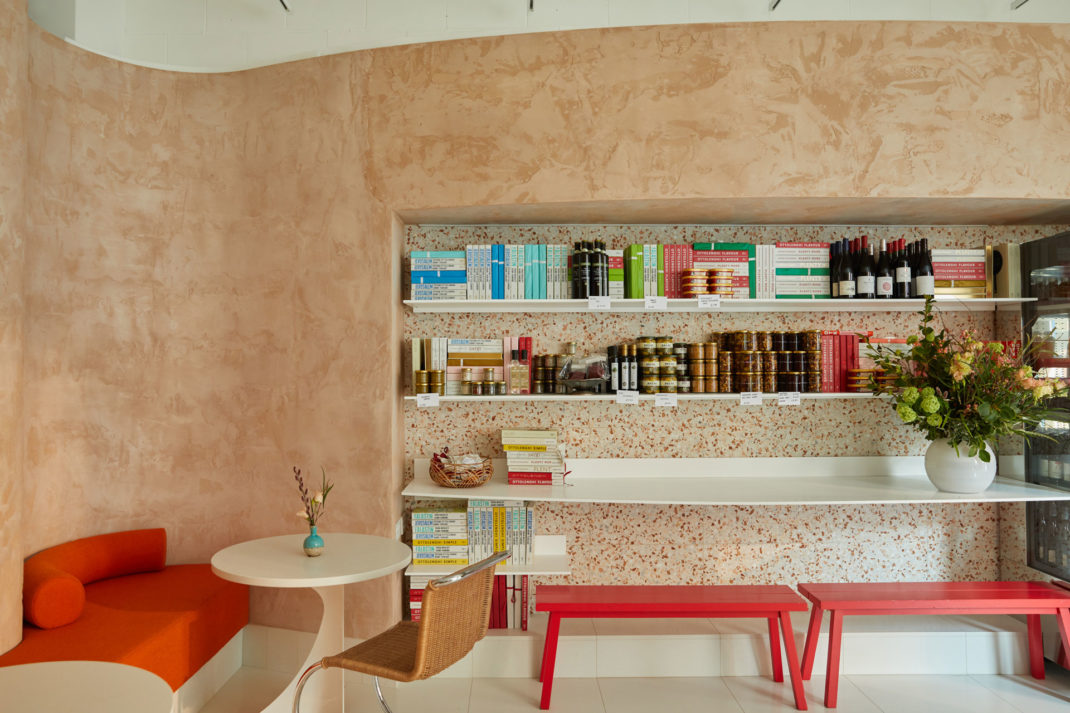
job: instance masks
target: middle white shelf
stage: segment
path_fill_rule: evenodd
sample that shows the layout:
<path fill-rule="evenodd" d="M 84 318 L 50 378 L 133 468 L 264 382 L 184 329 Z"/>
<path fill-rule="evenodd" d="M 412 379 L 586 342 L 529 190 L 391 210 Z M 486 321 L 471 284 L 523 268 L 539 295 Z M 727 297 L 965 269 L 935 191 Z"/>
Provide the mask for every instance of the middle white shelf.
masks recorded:
<path fill-rule="evenodd" d="M 552 401 L 564 403 L 576 401 L 603 401 L 614 402 L 617 398 L 616 394 L 521 394 L 519 395 L 482 395 L 478 396 L 458 395 L 439 396 L 440 403 L 479 402 L 515 402 Z M 677 401 L 740 401 L 740 393 L 735 392 L 727 393 L 676 393 Z M 845 400 L 874 398 L 874 394 L 838 392 L 836 393 L 799 393 L 800 400 Z M 759 397 L 763 400 L 778 400 L 779 393 L 761 393 Z M 657 396 L 653 394 L 639 394 L 639 401 L 654 401 Z M 408 402 L 416 402 L 418 397 L 413 395 L 405 395 L 404 400 Z"/>
<path fill-rule="evenodd" d="M 462 489 L 444 488 L 429 479 L 427 458 L 414 458 L 414 479 L 401 491 L 404 496 L 443 499 L 508 499 L 549 502 L 658 504 L 663 505 L 829 505 L 1012 502 L 1070 500 L 1070 492 L 1024 482 L 1014 477 L 1000 477 L 985 491 L 974 495 L 939 492 L 924 475 L 924 456 L 871 456 L 855 457 L 603 459 L 568 459 L 566 485 L 511 485 L 507 482 L 504 459 L 494 460 L 495 475 L 481 487 Z M 1005 466 L 1009 459 L 1001 459 L 1001 472 L 1011 470 Z"/>

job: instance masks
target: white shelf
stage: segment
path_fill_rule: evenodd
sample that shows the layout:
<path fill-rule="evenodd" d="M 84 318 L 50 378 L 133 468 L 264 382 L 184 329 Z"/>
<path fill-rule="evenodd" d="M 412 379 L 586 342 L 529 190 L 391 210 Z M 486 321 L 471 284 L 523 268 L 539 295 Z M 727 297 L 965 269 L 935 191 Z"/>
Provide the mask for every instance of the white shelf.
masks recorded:
<path fill-rule="evenodd" d="M 601 401 L 615 402 L 616 394 L 578 394 L 570 395 L 548 394 L 531 394 L 529 395 L 500 395 L 466 396 L 462 395 L 440 396 L 439 400 L 443 403 L 464 402 L 515 402 L 554 401 L 558 402 Z M 874 394 L 864 393 L 801 393 L 800 400 L 816 400 L 865 399 L 874 398 Z M 740 401 L 740 393 L 727 393 L 701 394 L 676 394 L 678 401 Z M 775 401 L 778 397 L 778 393 L 761 393 L 761 399 Z M 655 401 L 655 395 L 640 394 L 639 401 Z M 416 402 L 417 396 L 404 396 L 406 402 Z"/>
<path fill-rule="evenodd" d="M 427 458 L 414 460 L 415 479 L 401 493 L 410 497 L 466 499 L 505 498 L 550 502 L 710 505 L 796 505 L 905 504 L 1004 502 L 1070 500 L 1070 493 L 1002 477 L 981 494 L 964 495 L 938 492 L 924 475 L 924 457 L 886 457 L 630 459 L 569 459 L 566 486 L 531 486 L 509 485 L 504 475 L 504 460 L 494 460 L 495 476 L 481 487 L 466 489 L 444 488 L 429 480 Z"/>
<path fill-rule="evenodd" d="M 698 299 L 668 299 L 666 312 L 748 313 L 763 312 L 916 312 L 923 307 L 923 299 L 851 300 L 824 299 L 816 300 L 790 300 L 727 299 L 721 300 L 719 309 L 713 310 L 698 307 Z M 605 310 L 589 310 L 587 300 L 461 300 L 403 301 L 416 313 L 562 313 L 605 312 Z M 953 297 L 938 297 L 935 304 L 935 311 L 991 312 L 1000 309 L 1018 309 L 1022 303 L 1035 301 L 1035 298 L 1011 298 L 965 299 Z M 658 310 L 646 310 L 644 299 L 613 299 L 609 312 L 644 313 L 656 313 Z"/>

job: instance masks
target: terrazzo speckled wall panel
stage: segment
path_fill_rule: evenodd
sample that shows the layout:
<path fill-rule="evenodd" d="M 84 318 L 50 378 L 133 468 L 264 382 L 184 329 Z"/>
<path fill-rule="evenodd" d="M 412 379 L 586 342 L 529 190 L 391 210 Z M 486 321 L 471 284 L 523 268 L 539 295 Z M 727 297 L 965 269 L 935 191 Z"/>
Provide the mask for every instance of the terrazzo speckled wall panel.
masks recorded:
<path fill-rule="evenodd" d="M 801 581 L 973 580 L 998 579 L 1000 571 L 1000 508 L 992 504 L 954 504 L 940 505 L 723 507 L 538 503 L 536 513 L 538 532 L 567 535 L 572 576 L 546 580 L 605 584 L 664 583 L 793 583 Z M 780 407 L 768 401 L 756 409 L 728 401 L 681 401 L 676 409 L 658 408 L 645 401 L 636 409 L 603 402 L 448 403 L 437 409 L 419 409 L 409 401 L 406 410 L 406 458 L 424 457 L 448 444 L 451 451 L 501 457 L 500 428 L 558 428 L 571 456 L 579 458 L 731 457 L 923 455 L 928 441 L 900 423 L 888 405 L 879 401 L 804 401 L 800 407 Z M 582 353 L 647 334 L 672 335 L 676 341 L 703 341 L 710 332 L 737 329 L 821 329 L 868 330 L 879 336 L 907 336 L 917 327 L 916 313 L 669 314 L 657 315 L 543 314 L 417 314 L 405 311 L 406 336 L 489 337 L 532 335 L 536 353 L 559 353 L 562 342 L 576 341 Z M 824 241 L 867 234 L 871 240 L 926 237 L 934 247 L 972 247 L 1027 240 L 1059 232 L 1059 226 L 999 227 L 959 226 L 410 226 L 405 250 L 463 248 L 467 243 L 543 243 L 602 238 L 618 249 L 632 243 Z M 951 332 L 969 328 L 990 339 L 996 326 L 993 313 L 941 313 L 940 320 Z"/>
<path fill-rule="evenodd" d="M 24 221 L 24 187 L 26 164 L 25 121 L 26 112 L 27 64 L 26 43 L 27 21 L 25 0 L 0 0 L 0 654 L 18 644 L 22 636 L 22 446 L 21 439 L 23 332 L 23 274 L 25 244 Z"/>

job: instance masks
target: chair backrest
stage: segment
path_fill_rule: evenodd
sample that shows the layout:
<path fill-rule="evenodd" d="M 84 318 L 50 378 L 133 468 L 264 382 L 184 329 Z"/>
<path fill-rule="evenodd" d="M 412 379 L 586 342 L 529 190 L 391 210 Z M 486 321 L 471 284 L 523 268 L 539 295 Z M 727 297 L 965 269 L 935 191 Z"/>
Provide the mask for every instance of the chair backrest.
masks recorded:
<path fill-rule="evenodd" d="M 463 658 L 486 633 L 488 626 L 495 565 L 509 556 L 507 552 L 501 552 L 450 575 L 429 582 L 423 594 L 414 669 L 420 679 L 435 675 Z"/>

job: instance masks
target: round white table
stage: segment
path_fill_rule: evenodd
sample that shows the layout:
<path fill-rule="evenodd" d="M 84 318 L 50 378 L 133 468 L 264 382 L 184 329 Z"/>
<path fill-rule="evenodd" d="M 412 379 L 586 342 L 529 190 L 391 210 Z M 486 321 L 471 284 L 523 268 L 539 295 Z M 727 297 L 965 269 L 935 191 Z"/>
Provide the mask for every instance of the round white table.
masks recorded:
<path fill-rule="evenodd" d="M 259 539 L 233 545 L 218 552 L 211 559 L 212 570 L 222 578 L 247 585 L 284 588 L 313 588 L 323 601 L 323 617 L 312 648 L 305 662 L 285 689 L 264 711 L 272 713 L 286 713 L 291 710 L 293 693 L 301 673 L 309 666 L 326 656 L 340 653 L 344 647 L 344 585 L 377 578 L 404 568 L 411 560 L 411 548 L 396 540 L 363 534 L 327 533 L 321 535 L 326 544 L 320 557 L 307 557 L 301 546 L 306 535 L 286 535 Z M 341 670 L 333 669 L 318 673 L 306 685 L 302 699 L 302 711 L 341 711 L 345 702 Z"/>
<path fill-rule="evenodd" d="M 123 664 L 91 661 L 56 661 L 0 667 L 0 710 L 4 713 L 146 713 L 170 713 L 174 694 L 169 685 L 160 677 L 146 670 Z"/>

